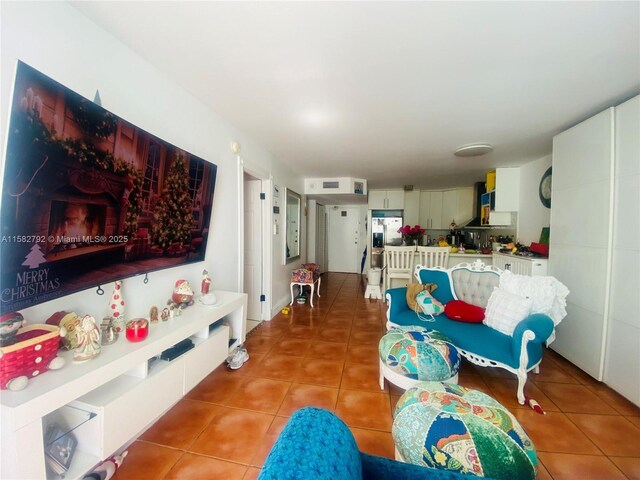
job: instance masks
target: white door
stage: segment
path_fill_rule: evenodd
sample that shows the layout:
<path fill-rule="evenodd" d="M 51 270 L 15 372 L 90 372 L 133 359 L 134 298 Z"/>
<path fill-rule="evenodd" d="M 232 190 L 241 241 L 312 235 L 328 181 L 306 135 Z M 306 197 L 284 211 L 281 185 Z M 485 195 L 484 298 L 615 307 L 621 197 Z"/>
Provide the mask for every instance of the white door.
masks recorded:
<path fill-rule="evenodd" d="M 316 263 L 320 265 L 321 272 L 324 272 L 328 270 L 327 265 L 327 221 L 326 207 L 323 205 L 316 205 Z"/>
<path fill-rule="evenodd" d="M 261 305 L 260 296 L 262 292 L 262 244 L 261 240 L 262 222 L 262 206 L 260 197 L 262 181 L 245 174 L 244 179 L 244 292 L 248 294 L 247 318 L 252 320 L 261 321 Z"/>
<path fill-rule="evenodd" d="M 333 206 L 328 209 L 329 213 L 328 230 L 328 270 L 334 272 L 359 273 L 361 256 L 360 246 L 358 241 L 359 237 L 359 207 L 353 206 Z"/>

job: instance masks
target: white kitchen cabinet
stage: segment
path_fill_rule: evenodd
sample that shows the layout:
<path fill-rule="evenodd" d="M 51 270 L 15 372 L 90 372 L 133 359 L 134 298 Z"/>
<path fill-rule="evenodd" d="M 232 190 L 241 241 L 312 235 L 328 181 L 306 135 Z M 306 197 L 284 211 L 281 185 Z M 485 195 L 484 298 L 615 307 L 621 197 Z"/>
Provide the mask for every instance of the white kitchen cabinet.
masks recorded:
<path fill-rule="evenodd" d="M 640 309 L 639 289 L 640 252 L 636 240 L 640 234 L 637 206 L 640 202 L 640 146 L 640 97 L 635 97 L 620 106 L 609 108 L 553 138 L 553 170 L 549 272 L 569 288 L 567 316 L 557 327 L 557 339 L 550 347 L 600 381 L 603 381 L 636 404 L 640 404 L 640 363 L 637 358 L 640 347 L 640 322 L 637 313 Z"/>
<path fill-rule="evenodd" d="M 495 200 L 494 210 L 497 212 L 517 212 L 519 209 L 519 197 L 520 171 L 520 167 L 509 167 L 507 168 L 496 168 L 496 177 Z"/>
<path fill-rule="evenodd" d="M 513 274 L 532 276 L 546 276 L 548 271 L 548 259 L 544 258 L 523 257 L 510 254 L 494 253 L 492 255 L 492 264 L 502 270 L 510 270 Z"/>
<path fill-rule="evenodd" d="M 411 191 L 406 191 L 404 195 L 404 212 L 403 219 L 405 225 L 415 225 L 420 223 L 420 190 L 413 190 Z"/>
<path fill-rule="evenodd" d="M 443 198 L 443 191 L 420 191 L 420 226 L 427 229 L 448 229 L 449 227 L 450 220 L 443 227 L 442 220 Z"/>
<path fill-rule="evenodd" d="M 404 209 L 404 190 L 397 189 L 399 190 L 369 190 L 368 195 L 368 209 Z"/>
<path fill-rule="evenodd" d="M 442 228 L 448 229 L 452 220 L 458 225 L 462 225 L 471 220 L 474 216 L 473 206 L 474 196 L 473 187 L 461 188 L 443 191 L 442 213 L 441 222 Z"/>
<path fill-rule="evenodd" d="M 232 349 L 245 340 L 247 295 L 242 293 L 215 291 L 218 301 L 215 307 L 197 304 L 184 310 L 183 314 L 175 319 L 150 325 L 150 334 L 144 341 L 133 343 L 121 337 L 116 343 L 104 347 L 98 356 L 90 361 L 79 363 L 72 362 L 73 351 L 59 353 L 67 362 L 63 369 L 47 372 L 31 380 L 23 391 L 3 391 L 0 400 L 1 421 L 0 479 L 53 479 L 60 478 L 45 468 L 44 451 L 44 433 L 50 424 L 57 423 L 66 431 L 72 430 L 78 442 L 66 479 L 80 479 L 98 463 L 110 456 L 139 435 L 161 415 L 224 360 Z M 195 347 L 171 361 L 157 359 L 160 353 L 186 338 L 190 338 Z"/>

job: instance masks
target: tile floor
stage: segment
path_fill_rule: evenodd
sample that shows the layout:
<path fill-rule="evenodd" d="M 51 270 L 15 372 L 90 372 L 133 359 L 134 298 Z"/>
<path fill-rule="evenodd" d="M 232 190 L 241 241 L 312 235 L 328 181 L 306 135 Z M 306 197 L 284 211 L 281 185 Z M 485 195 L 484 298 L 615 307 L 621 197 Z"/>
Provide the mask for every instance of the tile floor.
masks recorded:
<path fill-rule="evenodd" d="M 381 301 L 363 299 L 364 286 L 362 276 L 330 273 L 323 276 L 321 299 L 314 299 L 315 308 L 296 304 L 288 316 L 280 314 L 251 332 L 245 344 L 251 358 L 240 370 L 230 371 L 223 365 L 214 371 L 129 447 L 129 455 L 115 479 L 210 479 L 255 479 L 271 447 L 292 413 L 303 406 L 311 405 L 333 410 L 350 428 L 361 450 L 373 454 L 393 458 L 394 450 L 391 434 L 392 412 L 402 390 L 387 385 L 382 392 L 378 386 L 377 343 L 385 328 L 385 304 Z M 538 478 L 559 480 L 640 479 L 640 409 L 592 378 L 552 351 L 546 351 L 539 375 L 532 375 L 526 394 L 537 400 L 548 414 L 542 415 L 518 404 L 515 397 L 515 380 L 505 371 L 477 367 L 465 362 L 460 373 L 460 384 L 488 393 L 510 409 L 528 432 L 537 449 L 540 461 Z"/>

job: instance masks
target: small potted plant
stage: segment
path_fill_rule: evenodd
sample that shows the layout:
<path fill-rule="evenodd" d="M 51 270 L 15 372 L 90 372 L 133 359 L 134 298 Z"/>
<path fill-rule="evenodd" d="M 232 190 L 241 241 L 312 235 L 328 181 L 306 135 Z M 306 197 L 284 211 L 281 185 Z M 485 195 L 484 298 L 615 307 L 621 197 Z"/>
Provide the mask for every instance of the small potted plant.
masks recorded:
<path fill-rule="evenodd" d="M 427 230 L 419 226 L 421 225 L 409 226 L 411 225 L 406 225 L 400 228 L 399 228 L 397 232 L 402 234 L 404 244 L 409 245 L 420 245 L 422 242 L 422 238 Z"/>

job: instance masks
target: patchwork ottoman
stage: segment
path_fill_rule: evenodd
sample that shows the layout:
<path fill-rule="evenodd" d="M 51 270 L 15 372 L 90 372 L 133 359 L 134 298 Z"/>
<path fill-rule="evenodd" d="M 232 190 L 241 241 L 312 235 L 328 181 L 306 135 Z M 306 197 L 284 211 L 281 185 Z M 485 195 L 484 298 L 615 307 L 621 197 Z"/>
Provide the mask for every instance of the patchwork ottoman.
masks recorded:
<path fill-rule="evenodd" d="M 486 394 L 453 384 L 438 382 L 422 382 L 403 394 L 396 405 L 392 433 L 396 448 L 396 459 L 433 468 L 473 474 L 494 479 L 535 480 L 537 460 L 534 446 L 524 430 L 508 410 Z"/>
<path fill-rule="evenodd" d="M 420 381 L 444 381 L 457 383 L 460 360 L 460 355 L 457 349 L 446 336 L 435 330 L 430 330 L 416 326 L 395 328 L 386 333 L 379 342 L 379 355 L 380 387 L 384 390 L 384 379 L 405 390 L 414 386 Z"/>

